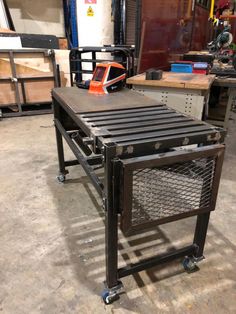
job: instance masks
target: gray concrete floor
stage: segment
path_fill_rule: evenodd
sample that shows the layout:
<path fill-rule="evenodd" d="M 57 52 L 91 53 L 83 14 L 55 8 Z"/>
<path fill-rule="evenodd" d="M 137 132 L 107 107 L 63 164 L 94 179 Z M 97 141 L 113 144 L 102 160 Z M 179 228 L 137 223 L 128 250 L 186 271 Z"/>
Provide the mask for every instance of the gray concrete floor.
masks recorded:
<path fill-rule="evenodd" d="M 79 166 L 72 168 L 65 184 L 58 184 L 55 178 L 57 174 L 57 160 L 54 129 L 51 115 L 7 119 L 0 121 L 0 304 L 0 312 L 7 313 L 164 313 L 236 313 L 235 258 L 236 222 L 236 148 L 235 135 L 236 129 L 235 120 L 231 120 L 229 136 L 227 138 L 227 148 L 216 211 L 212 213 L 210 223 L 205 252 L 206 259 L 200 263 L 200 271 L 188 275 L 183 270 L 180 261 L 175 262 L 130 276 L 123 280 L 126 293 L 121 296 L 120 300 L 109 306 L 105 306 L 100 298 L 100 293 L 103 288 L 104 272 L 104 233 L 103 214 L 100 206 L 101 202 L 92 186 Z M 165 248 L 177 247 L 192 241 L 195 217 L 166 225 L 142 234 L 139 238 L 134 236 L 126 239 L 121 236 L 119 258 L 121 264 L 164 251 Z M 70 151 L 66 156 L 71 157 Z"/>

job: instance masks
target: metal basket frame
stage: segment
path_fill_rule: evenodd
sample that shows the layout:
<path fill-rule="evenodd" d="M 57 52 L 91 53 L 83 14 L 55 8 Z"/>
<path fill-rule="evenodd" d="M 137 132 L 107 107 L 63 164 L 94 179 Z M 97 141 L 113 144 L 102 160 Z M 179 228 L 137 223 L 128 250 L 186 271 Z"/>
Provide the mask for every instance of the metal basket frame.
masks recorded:
<path fill-rule="evenodd" d="M 177 151 L 154 155 L 128 159 L 120 161 L 123 180 L 119 183 L 121 184 L 119 191 L 123 191 L 120 196 L 121 228 L 124 233 L 129 234 L 133 231 L 144 228 L 166 223 L 191 216 L 200 214 L 201 213 L 211 211 L 215 209 L 216 198 L 219 185 L 220 175 L 223 161 L 224 149 L 224 145 L 215 145 L 208 147 L 201 147 L 188 151 Z M 186 212 L 171 215 L 167 217 L 139 224 L 134 226 L 132 223 L 132 210 L 133 182 L 134 172 L 139 169 L 151 168 L 155 167 L 161 169 L 161 167 L 167 165 L 171 166 L 178 163 L 182 164 L 191 161 L 199 159 L 200 158 L 215 158 L 215 169 L 212 169 L 213 175 L 211 186 L 211 191 L 210 195 L 209 206 L 201 207 L 194 210 L 190 210 Z"/>

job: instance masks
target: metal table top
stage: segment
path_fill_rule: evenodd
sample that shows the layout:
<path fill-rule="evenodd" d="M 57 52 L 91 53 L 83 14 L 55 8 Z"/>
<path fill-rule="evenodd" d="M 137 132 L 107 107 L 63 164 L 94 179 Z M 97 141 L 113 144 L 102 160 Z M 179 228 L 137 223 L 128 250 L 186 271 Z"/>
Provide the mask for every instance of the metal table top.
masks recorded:
<path fill-rule="evenodd" d="M 53 97 L 61 103 L 65 107 L 69 108 L 79 125 L 85 132 L 89 136 L 93 138 L 96 144 L 100 147 L 107 145 L 115 145 L 117 148 L 117 154 L 122 155 L 126 153 L 132 153 L 137 149 L 139 153 L 142 151 L 157 151 L 161 149 L 186 145 L 197 144 L 209 144 L 223 142 L 225 133 L 224 130 L 210 125 L 204 122 L 178 112 L 147 97 L 130 90 L 125 90 L 116 93 L 103 96 L 97 96 L 89 94 L 87 90 L 81 90 L 77 88 L 62 88 L 53 90 Z"/>
<path fill-rule="evenodd" d="M 74 113 L 102 112 L 108 110 L 125 109 L 130 107 L 134 108 L 150 106 L 156 106 L 157 102 L 142 95 L 128 89 L 123 89 L 122 91 L 114 93 L 104 95 L 100 95 L 90 94 L 88 90 L 82 89 L 75 87 L 64 87 L 62 88 L 57 88 L 53 89 L 52 94 L 61 104 L 61 102 L 65 105 Z"/>

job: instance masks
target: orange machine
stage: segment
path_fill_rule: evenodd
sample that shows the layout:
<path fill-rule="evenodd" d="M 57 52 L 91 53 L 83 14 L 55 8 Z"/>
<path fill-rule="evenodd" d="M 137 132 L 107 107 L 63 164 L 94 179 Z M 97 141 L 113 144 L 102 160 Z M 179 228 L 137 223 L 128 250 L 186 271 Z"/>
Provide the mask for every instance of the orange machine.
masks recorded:
<path fill-rule="evenodd" d="M 120 64 L 115 62 L 109 62 L 105 63 L 101 63 L 97 65 L 95 70 L 91 81 L 90 82 L 89 89 L 89 93 L 102 94 L 106 94 L 112 92 L 118 91 L 119 90 L 123 87 L 125 78 L 126 78 L 126 71 L 124 67 Z"/>

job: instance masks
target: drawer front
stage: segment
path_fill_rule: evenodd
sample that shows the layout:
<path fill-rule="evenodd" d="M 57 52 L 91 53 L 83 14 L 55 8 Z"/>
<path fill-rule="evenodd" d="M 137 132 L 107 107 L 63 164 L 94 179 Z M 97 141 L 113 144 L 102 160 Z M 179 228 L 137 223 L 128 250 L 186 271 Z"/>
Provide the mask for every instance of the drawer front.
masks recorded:
<path fill-rule="evenodd" d="M 176 151 L 163 154 L 121 160 L 122 167 L 121 168 L 122 173 L 120 183 L 120 196 L 121 228 L 124 233 L 129 233 L 138 229 L 143 229 L 150 226 L 160 224 L 199 214 L 199 213 L 214 210 L 218 189 L 224 153 L 224 145 L 213 145 L 209 147 L 196 148 L 190 151 Z"/>

